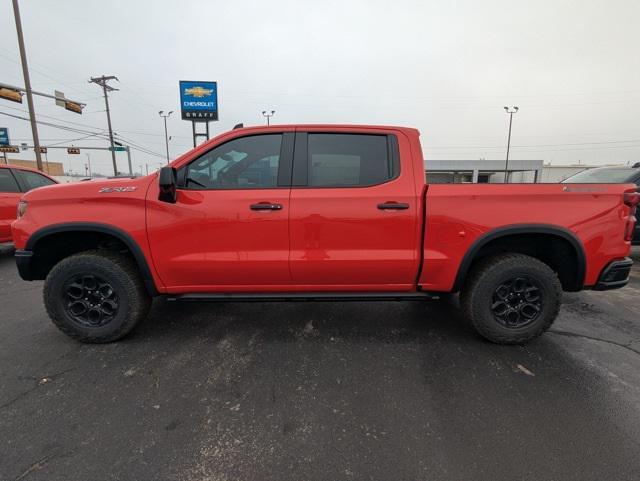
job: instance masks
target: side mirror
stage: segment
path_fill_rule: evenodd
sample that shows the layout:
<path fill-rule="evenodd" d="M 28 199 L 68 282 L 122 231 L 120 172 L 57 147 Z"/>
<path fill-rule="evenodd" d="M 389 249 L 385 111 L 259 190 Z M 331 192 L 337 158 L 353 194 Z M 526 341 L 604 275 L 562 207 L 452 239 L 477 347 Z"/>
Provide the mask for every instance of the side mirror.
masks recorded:
<path fill-rule="evenodd" d="M 177 198 L 177 178 L 176 171 L 173 167 L 167 166 L 161 168 L 159 174 L 159 191 L 158 200 L 169 203 L 175 203 Z"/>

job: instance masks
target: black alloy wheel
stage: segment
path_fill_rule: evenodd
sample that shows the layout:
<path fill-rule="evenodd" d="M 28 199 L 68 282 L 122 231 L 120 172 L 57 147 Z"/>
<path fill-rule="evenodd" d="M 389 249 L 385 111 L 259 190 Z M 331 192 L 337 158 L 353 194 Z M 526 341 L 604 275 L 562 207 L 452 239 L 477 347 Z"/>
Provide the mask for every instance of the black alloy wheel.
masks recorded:
<path fill-rule="evenodd" d="M 496 320 L 505 327 L 511 329 L 519 329 L 535 321 L 541 313 L 543 300 L 541 288 L 538 282 L 532 278 L 527 276 L 519 276 L 508 280 L 499 284 L 494 291 L 492 299 L 491 310 Z"/>
<path fill-rule="evenodd" d="M 98 276 L 90 274 L 82 274 L 73 277 L 67 281 L 63 292 L 65 311 L 74 321 L 85 327 L 100 327 L 111 322 L 118 312 L 119 306 L 119 299 L 111 284 Z"/>

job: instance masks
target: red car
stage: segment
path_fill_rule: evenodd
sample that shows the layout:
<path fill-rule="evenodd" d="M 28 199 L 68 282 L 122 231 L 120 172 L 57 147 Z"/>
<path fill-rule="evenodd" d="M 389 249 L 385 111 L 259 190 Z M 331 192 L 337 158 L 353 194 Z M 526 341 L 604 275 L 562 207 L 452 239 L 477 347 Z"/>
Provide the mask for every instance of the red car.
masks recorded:
<path fill-rule="evenodd" d="M 0 243 L 10 242 L 12 240 L 11 233 L 11 224 L 16 218 L 17 207 L 19 199 L 25 193 L 35 188 L 58 183 L 54 179 L 36 170 L 24 167 L 9 165 L 0 165 Z"/>
<path fill-rule="evenodd" d="M 32 191 L 24 196 L 13 229 L 18 270 L 24 280 L 45 279 L 44 298 L 49 317 L 65 334 L 85 342 L 108 342 L 124 337 L 147 313 L 153 295 L 176 300 L 248 300 L 327 299 L 426 300 L 448 292 L 460 292 L 462 308 L 480 334 L 497 343 L 523 343 L 547 330 L 558 314 L 563 290 L 620 288 L 627 283 L 632 262 L 628 257 L 635 221 L 634 213 L 640 197 L 634 184 L 425 184 L 424 162 L 417 129 L 373 126 L 292 125 L 235 129 L 197 147 L 154 174 L 133 180 L 120 178 L 67 185 Z"/>

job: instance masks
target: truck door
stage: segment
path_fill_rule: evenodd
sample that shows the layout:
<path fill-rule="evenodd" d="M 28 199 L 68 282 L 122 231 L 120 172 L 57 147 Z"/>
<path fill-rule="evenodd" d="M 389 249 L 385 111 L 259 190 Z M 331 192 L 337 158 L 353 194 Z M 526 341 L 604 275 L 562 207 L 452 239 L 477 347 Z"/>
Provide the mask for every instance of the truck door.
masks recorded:
<path fill-rule="evenodd" d="M 420 240 L 418 201 L 413 173 L 409 143 L 405 136 L 391 132 L 365 130 L 361 131 L 324 131 L 319 128 L 296 132 L 293 178 L 290 202 L 290 266 L 293 283 L 305 286 L 310 290 L 342 290 L 347 291 L 370 290 L 410 290 L 414 285 L 419 263 L 418 249 Z"/>
<path fill-rule="evenodd" d="M 288 227 L 291 162 L 293 150 L 293 132 L 287 133 L 268 133 L 238 137 L 217 146 L 179 169 L 177 202 L 173 204 L 157 201 L 158 185 L 154 183 L 148 195 L 147 208 L 147 229 L 154 265 L 162 282 L 170 289 L 183 292 L 268 290 L 290 283 L 288 264 L 289 246 Z"/>

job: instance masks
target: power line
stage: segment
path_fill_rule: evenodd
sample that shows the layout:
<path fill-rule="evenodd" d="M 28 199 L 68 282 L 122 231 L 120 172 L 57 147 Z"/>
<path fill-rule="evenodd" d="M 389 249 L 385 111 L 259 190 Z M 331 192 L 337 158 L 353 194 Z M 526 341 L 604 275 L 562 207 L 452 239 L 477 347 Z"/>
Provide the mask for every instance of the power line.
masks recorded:
<path fill-rule="evenodd" d="M 94 97 L 92 93 L 87 93 L 90 91 L 75 87 L 69 83 L 61 81 L 60 78 L 55 77 L 48 74 L 37 68 L 33 67 L 33 64 L 40 65 L 45 69 L 44 65 L 37 62 L 31 61 L 32 65 L 29 69 L 49 79 L 54 81 L 56 84 L 60 84 L 70 88 L 71 89 L 81 93 L 90 97 L 84 100 L 89 100 L 101 98 L 102 97 Z M 7 55 L 0 54 L 0 57 L 2 57 L 8 61 L 18 64 L 20 63 Z M 1 49 L 6 52 L 10 52 L 6 49 Z"/>
<path fill-rule="evenodd" d="M 71 121 L 58 117 L 50 115 L 40 114 L 39 113 L 39 117 L 44 117 L 56 120 L 62 122 L 83 127 L 85 127 L 103 130 L 100 126 L 88 125 L 81 123 Z M 164 137 L 163 135 L 154 133 L 136 130 L 122 130 L 118 129 L 118 132 L 130 133 L 140 135 L 150 136 L 157 137 Z M 25 114 L 29 113 L 26 110 L 14 107 L 8 106 L 3 106 L 3 108 L 11 109 Z M 176 135 L 172 135 L 173 138 L 180 138 L 185 139 L 191 137 Z M 104 112 L 107 110 L 101 110 L 98 112 Z M 85 113 L 93 113 L 91 112 L 82 112 Z"/>
<path fill-rule="evenodd" d="M 103 130 L 102 128 L 97 126 L 91 125 L 87 125 L 83 123 L 75 122 L 51 115 L 39 114 L 39 117 L 44 117 L 56 120 L 60 122 L 68 123 L 74 125 L 79 125 L 77 126 L 99 129 Z M 19 108 L 8 106 L 4 106 L 2 107 L 18 111 L 27 114 L 28 111 Z M 101 111 L 104 112 L 104 110 Z"/>
<path fill-rule="evenodd" d="M 93 132 L 85 130 L 73 128 L 42 121 L 38 121 L 38 124 L 45 125 L 50 127 L 72 132 L 88 134 L 87 137 L 93 136 L 108 139 L 107 135 L 101 132 Z M 131 146 L 135 150 L 154 156 L 161 158 L 164 158 L 164 156 L 145 147 L 127 138 L 114 133 L 117 138 L 122 140 Z M 26 117 L 19 116 L 0 111 L 0 114 L 3 115 L 27 121 L 30 120 Z"/>
<path fill-rule="evenodd" d="M 91 134 L 79 138 L 73 139 L 58 139 L 62 141 L 51 144 L 49 144 L 45 147 L 51 147 L 67 143 L 70 143 L 95 137 L 101 137 L 95 134 Z"/>
<path fill-rule="evenodd" d="M 98 137 L 108 139 L 109 137 L 105 134 L 101 132 L 93 132 L 85 130 L 73 128 L 48 122 L 41 121 L 37 121 L 37 123 L 43 125 L 71 132 L 87 134 L 87 137 Z M 122 140 L 128 144 L 130 144 L 133 149 L 147 154 L 161 158 L 164 158 L 164 156 L 145 147 L 127 138 L 121 136 L 116 133 L 113 134 L 118 138 Z M 0 114 L 3 115 L 18 119 L 28 121 L 28 118 L 0 111 Z M 70 142 L 74 140 L 69 140 L 66 142 Z M 75 140 L 81 140 L 80 138 Z"/>
<path fill-rule="evenodd" d="M 129 145 L 131 145 L 134 149 L 157 157 L 163 158 L 165 157 L 161 154 L 153 151 L 132 140 L 115 133 L 115 135 L 118 139 L 122 140 Z"/>
<path fill-rule="evenodd" d="M 87 130 L 80 129 L 71 127 L 38 120 L 37 123 L 43 125 L 59 129 L 77 133 L 90 134 L 98 135 L 102 136 L 106 138 L 105 134 L 98 132 L 94 132 Z M 0 111 L 0 114 L 10 117 L 22 120 L 28 121 L 31 120 L 27 117 L 20 116 Z"/>

